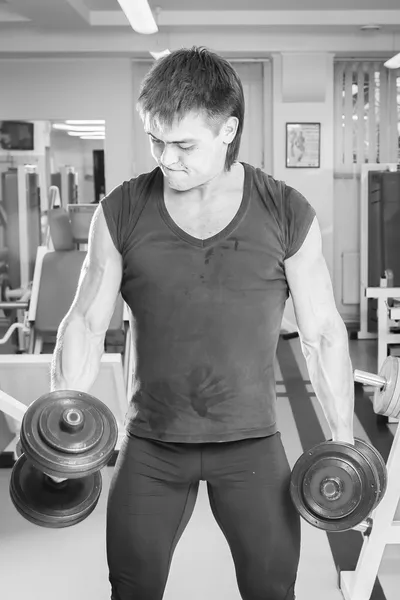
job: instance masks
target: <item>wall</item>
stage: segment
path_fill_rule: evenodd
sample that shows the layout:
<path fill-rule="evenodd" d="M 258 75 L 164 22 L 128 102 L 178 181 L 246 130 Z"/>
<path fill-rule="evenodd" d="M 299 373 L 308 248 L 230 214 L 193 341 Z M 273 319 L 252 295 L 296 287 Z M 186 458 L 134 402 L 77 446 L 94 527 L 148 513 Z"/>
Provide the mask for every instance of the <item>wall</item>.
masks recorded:
<path fill-rule="evenodd" d="M 334 240 L 334 250 L 335 256 L 333 278 L 337 305 L 340 313 L 346 320 L 356 322 L 359 318 L 360 265 L 359 258 L 361 236 L 360 225 L 360 196 L 361 190 L 360 179 L 355 176 L 351 178 L 334 178 L 334 199 L 335 199 L 333 220 Z"/>
<path fill-rule="evenodd" d="M 274 89 L 273 102 L 273 168 L 275 177 L 285 181 L 304 195 L 315 209 L 321 229 L 323 244 L 323 250 L 329 270 L 333 274 L 333 54 L 317 54 L 287 53 L 273 56 Z M 321 122 L 321 164 L 320 169 L 286 168 L 286 137 L 285 130 L 287 122 Z"/>

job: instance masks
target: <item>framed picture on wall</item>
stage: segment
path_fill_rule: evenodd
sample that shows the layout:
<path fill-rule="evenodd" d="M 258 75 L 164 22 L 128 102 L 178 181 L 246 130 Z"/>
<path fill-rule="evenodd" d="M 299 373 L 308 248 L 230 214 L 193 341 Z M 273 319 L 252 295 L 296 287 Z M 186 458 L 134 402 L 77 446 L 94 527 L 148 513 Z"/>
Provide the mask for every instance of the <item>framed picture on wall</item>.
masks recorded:
<path fill-rule="evenodd" d="M 286 123 L 286 168 L 320 168 L 320 150 L 321 142 L 320 138 L 321 130 L 321 123 Z"/>

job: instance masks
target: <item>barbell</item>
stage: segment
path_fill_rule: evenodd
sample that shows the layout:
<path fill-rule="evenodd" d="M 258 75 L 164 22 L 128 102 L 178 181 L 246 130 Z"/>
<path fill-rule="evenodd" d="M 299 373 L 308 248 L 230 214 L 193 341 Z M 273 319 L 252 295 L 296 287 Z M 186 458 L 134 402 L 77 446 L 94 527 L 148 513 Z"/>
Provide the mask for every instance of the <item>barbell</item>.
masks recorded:
<path fill-rule="evenodd" d="M 354 370 L 354 381 L 366 385 L 374 387 L 373 405 L 374 413 L 388 417 L 399 418 L 400 416 L 400 358 L 389 355 L 385 360 L 378 375 L 360 370 Z"/>
<path fill-rule="evenodd" d="M 23 416 L 20 434 L 18 458 L 13 468 L 10 481 L 10 497 L 16 509 L 24 518 L 37 525 L 52 528 L 60 528 L 74 525 L 84 520 L 96 507 L 101 493 L 102 481 L 100 470 L 109 462 L 117 442 L 118 430 L 115 417 L 107 406 L 91 395 L 68 390 L 52 392 L 42 396 L 30 405 Z"/>

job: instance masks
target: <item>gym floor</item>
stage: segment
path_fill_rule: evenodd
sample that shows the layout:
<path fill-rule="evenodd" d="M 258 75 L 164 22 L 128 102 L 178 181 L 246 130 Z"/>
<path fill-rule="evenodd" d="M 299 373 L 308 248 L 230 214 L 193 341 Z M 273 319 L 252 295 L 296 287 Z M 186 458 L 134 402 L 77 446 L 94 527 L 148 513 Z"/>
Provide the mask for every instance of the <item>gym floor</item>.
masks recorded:
<path fill-rule="evenodd" d="M 79 525 L 61 530 L 44 529 L 31 524 L 20 517 L 11 504 L 8 492 L 10 469 L 0 469 L 0 560 L 1 570 L 0 597 L 8 600 L 110 600 L 105 551 L 105 519 L 107 495 L 112 471 L 109 467 L 103 470 L 103 492 L 95 512 Z M 212 516 L 208 503 L 205 484 L 200 489 L 194 514 L 175 552 L 164 600 L 240 600 L 235 578 L 234 568 L 227 544 Z M 325 419 L 310 386 L 298 339 L 287 341 L 280 339 L 277 366 L 278 420 L 291 466 L 304 450 L 330 436 Z M 298 600 L 339 600 L 343 598 L 337 586 L 337 569 L 354 570 L 362 543 L 362 534 L 353 531 L 337 534 L 327 534 L 302 522 L 302 552 L 296 591 Z M 355 430 L 357 436 L 370 440 L 386 459 L 389 452 L 395 426 L 378 427 L 370 402 L 358 385 L 356 392 L 356 407 Z M 398 600 L 400 585 L 400 547 L 388 546 L 383 559 L 371 600 Z M 374 341 L 350 341 L 350 350 L 354 368 L 376 372 L 376 346 Z"/>

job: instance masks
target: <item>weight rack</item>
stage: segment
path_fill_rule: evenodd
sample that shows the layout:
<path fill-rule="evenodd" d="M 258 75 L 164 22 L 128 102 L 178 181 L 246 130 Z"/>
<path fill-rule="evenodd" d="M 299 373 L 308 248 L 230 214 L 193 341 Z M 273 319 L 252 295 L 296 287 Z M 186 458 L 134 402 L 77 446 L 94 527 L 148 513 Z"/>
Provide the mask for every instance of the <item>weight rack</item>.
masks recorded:
<path fill-rule="evenodd" d="M 341 571 L 339 582 L 340 588 L 345 600 L 370 600 L 384 552 L 387 544 L 400 544 L 400 520 L 395 519 L 400 497 L 400 479 L 399 475 L 400 455 L 400 428 L 397 426 L 387 463 L 387 471 L 388 475 L 386 492 L 378 506 L 370 515 L 372 526 L 364 538 L 363 544 L 357 564 L 354 571 Z M 364 382 L 370 385 L 382 386 L 381 379 L 378 375 L 369 377 L 369 380 Z"/>

